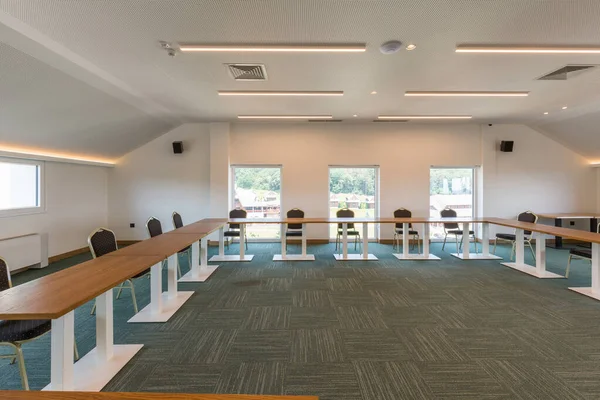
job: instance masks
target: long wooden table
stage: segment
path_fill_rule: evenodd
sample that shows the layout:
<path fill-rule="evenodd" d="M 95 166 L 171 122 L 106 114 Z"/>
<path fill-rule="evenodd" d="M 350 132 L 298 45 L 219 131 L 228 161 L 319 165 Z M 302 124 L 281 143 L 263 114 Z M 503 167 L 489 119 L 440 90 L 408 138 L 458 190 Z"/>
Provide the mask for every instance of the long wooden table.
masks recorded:
<path fill-rule="evenodd" d="M 133 276 L 162 261 L 162 256 L 135 256 L 101 257 L 0 292 L 0 320 L 52 319 L 51 348 L 51 383 L 44 389 L 51 390 L 73 390 L 100 391 L 132 357 L 142 348 L 143 344 L 115 345 L 113 337 L 113 288 Z M 95 298 L 97 302 L 96 321 L 96 347 L 74 364 L 73 360 L 74 332 L 74 309 Z"/>
<path fill-rule="evenodd" d="M 318 397 L 314 396 L 254 395 L 232 394 L 195 394 L 173 393 L 146 393 L 124 392 L 104 392 L 100 393 L 84 392 L 39 392 L 17 391 L 0 391 L 0 398 L 4 400 L 318 400 Z"/>
<path fill-rule="evenodd" d="M 562 227 L 563 220 L 578 219 L 590 219 L 590 232 L 597 232 L 598 218 L 600 218 L 600 213 L 588 212 L 578 212 L 576 213 L 548 213 L 536 214 L 539 218 L 553 219 L 556 227 Z M 563 237 L 559 236 L 555 236 L 554 246 L 548 246 L 557 249 L 563 249 Z"/>

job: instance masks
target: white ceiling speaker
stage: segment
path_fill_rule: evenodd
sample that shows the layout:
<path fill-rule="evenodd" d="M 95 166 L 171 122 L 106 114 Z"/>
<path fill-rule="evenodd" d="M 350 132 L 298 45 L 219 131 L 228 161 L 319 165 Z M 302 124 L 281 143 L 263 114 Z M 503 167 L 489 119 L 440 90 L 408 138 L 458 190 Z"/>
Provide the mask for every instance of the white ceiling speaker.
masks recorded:
<path fill-rule="evenodd" d="M 384 54 L 392 54 L 397 52 L 401 49 L 402 45 L 401 41 L 396 40 L 392 40 L 384 43 L 380 46 L 380 52 Z"/>

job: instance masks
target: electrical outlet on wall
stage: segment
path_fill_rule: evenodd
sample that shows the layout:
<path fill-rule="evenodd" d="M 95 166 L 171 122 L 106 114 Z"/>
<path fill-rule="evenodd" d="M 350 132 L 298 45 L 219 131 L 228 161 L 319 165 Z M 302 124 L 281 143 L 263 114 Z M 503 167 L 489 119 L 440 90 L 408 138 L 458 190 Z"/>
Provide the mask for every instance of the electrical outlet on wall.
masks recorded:
<path fill-rule="evenodd" d="M 570 221 L 570 226 L 574 226 L 575 225 L 575 221 Z"/>
<path fill-rule="evenodd" d="M 130 228 L 135 228 L 135 223 L 131 223 L 129 224 Z"/>

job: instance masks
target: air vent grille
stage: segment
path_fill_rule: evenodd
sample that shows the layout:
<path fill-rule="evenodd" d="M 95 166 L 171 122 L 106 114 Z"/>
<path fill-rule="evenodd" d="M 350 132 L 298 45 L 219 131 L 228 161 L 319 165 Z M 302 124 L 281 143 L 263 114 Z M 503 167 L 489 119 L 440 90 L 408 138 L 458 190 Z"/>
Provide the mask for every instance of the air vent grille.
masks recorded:
<path fill-rule="evenodd" d="M 225 64 L 228 68 L 230 74 L 234 80 L 239 81 L 263 81 L 267 80 L 267 76 L 266 69 L 264 64 Z"/>
<path fill-rule="evenodd" d="M 585 72 L 597 67 L 597 65 L 567 65 L 547 74 L 537 79 L 540 80 L 566 80 L 571 79 Z"/>
<path fill-rule="evenodd" d="M 372 122 L 383 123 L 404 123 L 409 121 L 407 120 L 402 120 L 394 119 L 388 120 L 380 119 L 377 119 L 372 121 Z"/>

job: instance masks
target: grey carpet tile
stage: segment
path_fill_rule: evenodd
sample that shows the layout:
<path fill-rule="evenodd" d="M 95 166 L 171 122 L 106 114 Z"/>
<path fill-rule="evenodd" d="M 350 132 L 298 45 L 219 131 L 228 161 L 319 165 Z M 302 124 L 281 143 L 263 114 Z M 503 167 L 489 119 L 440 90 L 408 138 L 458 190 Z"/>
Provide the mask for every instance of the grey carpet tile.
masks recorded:
<path fill-rule="evenodd" d="M 292 292 L 292 305 L 295 307 L 329 307 L 333 306 L 327 291 L 321 290 L 296 290 Z"/>
<path fill-rule="evenodd" d="M 292 307 L 291 312 L 290 328 L 293 329 L 318 328 L 340 328 L 341 325 L 338 319 L 336 311 L 333 307 L 321 307 L 317 308 L 305 307 Z"/>
<path fill-rule="evenodd" d="M 376 281 L 387 281 L 392 277 L 388 274 L 386 270 L 380 267 L 372 267 L 370 268 L 358 268 L 352 269 L 355 276 L 362 280 L 363 283 L 367 282 Z"/>
<path fill-rule="evenodd" d="M 239 333 L 237 330 L 218 330 L 210 329 L 202 330 L 198 330 L 188 332 L 176 347 L 172 347 L 169 359 L 173 364 L 217 364 L 224 363 Z"/>
<path fill-rule="evenodd" d="M 258 289 L 262 291 L 285 292 L 290 292 L 292 283 L 292 278 L 264 278 L 263 276 L 262 283 Z"/>
<path fill-rule="evenodd" d="M 239 332 L 226 360 L 229 363 L 250 362 L 289 361 L 291 346 L 291 331 L 287 330 L 259 330 L 255 331 L 249 330 L 245 330 Z"/>
<path fill-rule="evenodd" d="M 230 290 L 222 294 L 213 300 L 209 305 L 210 308 L 217 308 L 222 309 L 229 308 L 233 308 L 233 309 L 245 307 L 247 305 L 246 303 L 249 296 L 248 292 L 244 290 Z"/>
<path fill-rule="evenodd" d="M 242 324 L 244 324 L 247 319 L 249 313 L 249 309 L 245 308 L 236 309 L 232 308 L 221 309 L 219 308 L 209 308 L 196 311 L 196 321 L 192 325 L 193 328 L 198 329 L 209 329 L 213 327 L 224 329 L 236 329 L 241 328 Z"/>
<path fill-rule="evenodd" d="M 292 283 L 291 290 L 328 290 L 328 287 L 324 279 L 293 279 Z"/>
<path fill-rule="evenodd" d="M 382 317 L 380 311 L 376 308 L 361 305 L 357 307 L 352 306 L 350 307 L 334 307 L 339 321 L 342 328 L 359 330 L 364 329 L 387 329 L 388 327 Z"/>
<path fill-rule="evenodd" d="M 339 291 L 360 291 L 362 287 L 361 284 L 361 279 L 354 277 L 352 278 L 326 278 L 325 281 L 327 285 L 329 290 L 334 292 Z"/>
<path fill-rule="evenodd" d="M 458 362 L 471 360 L 468 354 L 455 343 L 443 329 L 437 328 L 415 328 L 413 329 L 397 329 L 396 332 L 399 338 L 410 354 L 413 360 L 433 362 L 446 362 L 451 361 Z"/>
<path fill-rule="evenodd" d="M 560 379 L 563 383 L 562 391 L 573 388 L 577 392 L 588 398 L 596 399 L 600 398 L 600 385 L 597 383 L 600 382 L 600 361 L 596 360 L 594 361 L 560 362 L 554 363 L 545 363 L 544 368 Z"/>
<path fill-rule="evenodd" d="M 357 276 L 357 268 L 346 268 L 339 266 L 328 268 L 324 268 L 323 273 L 325 278 L 353 278 Z"/>
<path fill-rule="evenodd" d="M 555 360 L 570 361 L 583 360 L 586 356 L 577 351 L 570 343 L 552 336 L 551 331 L 545 329 L 531 328 L 510 328 L 505 331 L 511 335 L 513 342 L 527 349 L 530 359 L 535 360 Z"/>
<path fill-rule="evenodd" d="M 389 329 L 379 329 L 377 330 L 341 330 L 342 340 L 347 355 L 350 360 L 394 361 L 407 360 L 411 360 L 411 355 L 393 330 Z"/>
<path fill-rule="evenodd" d="M 261 278 L 270 278 L 289 279 L 293 278 L 294 274 L 294 268 L 291 266 L 283 264 L 275 263 L 272 268 L 266 268 L 262 270 Z"/>
<path fill-rule="evenodd" d="M 404 307 L 413 306 L 414 304 L 411 300 L 409 295 L 398 290 L 397 285 L 396 288 L 391 290 L 387 289 L 381 289 L 377 290 L 369 290 L 369 294 L 371 295 L 377 306 L 382 307 Z"/>
<path fill-rule="evenodd" d="M 171 364 L 169 365 L 157 365 L 147 376 L 143 383 L 143 391 L 154 392 L 204 393 L 209 393 L 214 392 L 217 382 L 223 371 L 223 367 L 219 365 L 189 364 L 183 365 Z"/>
<path fill-rule="evenodd" d="M 147 362 L 149 363 L 140 362 L 136 359 L 136 363 L 129 363 L 120 371 L 118 375 L 109 382 L 103 389 L 103 391 L 116 392 L 138 392 L 144 390 L 144 383 L 148 376 L 152 374 L 152 370 L 161 366 L 155 362 Z"/>
<path fill-rule="evenodd" d="M 257 330 L 268 330 L 289 329 L 291 316 L 291 307 L 287 306 L 264 306 L 262 307 L 251 307 L 247 319 L 242 325 L 242 329 Z"/>
<path fill-rule="evenodd" d="M 423 307 L 391 307 L 379 307 L 378 308 L 385 323 L 389 328 L 413 328 L 417 327 L 426 328 L 433 328 L 438 326 L 439 321 L 430 311 Z"/>
<path fill-rule="evenodd" d="M 285 384 L 285 395 L 305 395 L 309 393 L 315 396 L 318 396 L 320 400 L 332 400 L 336 399 L 353 400 L 363 400 L 353 364 L 349 363 L 326 363 L 306 364 L 303 363 L 299 364 L 289 364 L 286 371 Z"/>
<path fill-rule="evenodd" d="M 271 394 L 275 395 L 284 393 L 284 382 L 287 363 L 277 362 L 245 362 L 237 364 L 228 364 L 221 373 L 215 387 L 215 393 L 236 394 Z"/>
<path fill-rule="evenodd" d="M 572 323 L 569 318 L 565 318 L 565 313 L 558 309 L 549 309 L 549 308 L 530 303 L 527 307 L 522 306 L 513 306 L 512 308 L 519 313 L 525 316 L 528 322 L 526 325 L 537 328 L 545 328 L 552 329 L 572 327 Z"/>
<path fill-rule="evenodd" d="M 293 273 L 293 279 L 307 279 L 311 280 L 318 279 L 325 279 L 325 274 L 322 268 L 306 267 L 300 266 L 292 269 Z"/>
<path fill-rule="evenodd" d="M 330 300 L 333 305 L 337 307 L 354 306 L 358 305 L 363 306 L 370 306 L 375 307 L 377 304 L 374 298 L 370 292 L 366 291 L 335 291 L 337 292 L 330 291 L 328 293 Z"/>
<path fill-rule="evenodd" d="M 438 321 L 437 326 L 445 328 L 473 328 L 481 326 L 481 320 L 469 310 L 471 309 L 462 305 L 432 305 L 423 307 L 423 308 Z"/>
<path fill-rule="evenodd" d="M 275 306 L 293 306 L 293 297 L 292 292 L 288 290 L 289 291 L 255 291 L 249 292 L 249 296 L 246 303 L 248 307 Z"/>
<path fill-rule="evenodd" d="M 512 336 L 504 329 L 490 328 L 454 329 L 445 328 L 444 330 L 452 341 L 454 343 L 472 359 L 493 359 L 500 360 L 509 359 L 516 360 L 529 358 L 529 351 L 517 342 L 513 340 Z"/>
<path fill-rule="evenodd" d="M 415 364 L 411 362 L 391 362 L 357 361 L 353 363 L 362 395 L 366 399 L 392 400 L 405 399 L 430 399 L 434 398 L 432 393 Z"/>
<path fill-rule="evenodd" d="M 347 357 L 345 355 L 343 344 L 339 330 L 338 329 L 300 329 L 292 331 L 292 342 L 290 360 L 293 363 L 324 363 L 345 362 Z"/>

